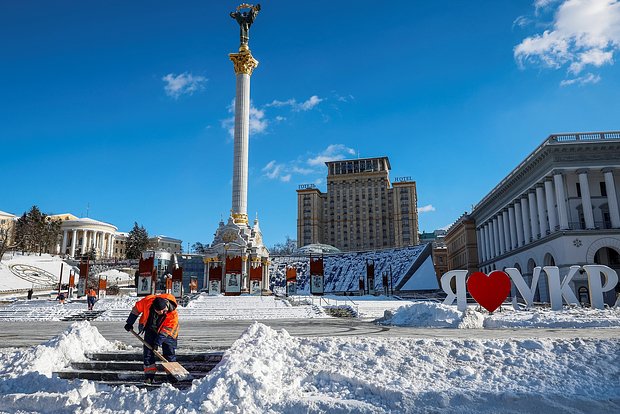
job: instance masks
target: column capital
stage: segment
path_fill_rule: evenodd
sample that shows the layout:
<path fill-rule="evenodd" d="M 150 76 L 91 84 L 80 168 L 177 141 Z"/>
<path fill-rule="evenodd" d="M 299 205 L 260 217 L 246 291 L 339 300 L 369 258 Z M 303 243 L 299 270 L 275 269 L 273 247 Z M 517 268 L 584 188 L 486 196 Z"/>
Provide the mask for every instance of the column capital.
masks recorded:
<path fill-rule="evenodd" d="M 614 167 L 604 167 L 606 168 L 602 168 L 601 171 L 603 173 L 613 173 L 614 169 Z"/>
<path fill-rule="evenodd" d="M 580 175 L 583 174 L 587 174 L 589 170 L 590 169 L 585 168 L 581 168 L 576 170 L 576 174 Z"/>
<path fill-rule="evenodd" d="M 566 171 L 562 169 L 555 169 L 551 171 L 552 176 L 559 175 L 563 175 Z"/>
<path fill-rule="evenodd" d="M 254 69 L 258 66 L 259 62 L 253 57 L 250 50 L 242 51 L 238 53 L 232 53 L 228 55 L 230 59 L 234 65 L 234 69 L 236 74 L 246 74 L 251 76 Z"/>

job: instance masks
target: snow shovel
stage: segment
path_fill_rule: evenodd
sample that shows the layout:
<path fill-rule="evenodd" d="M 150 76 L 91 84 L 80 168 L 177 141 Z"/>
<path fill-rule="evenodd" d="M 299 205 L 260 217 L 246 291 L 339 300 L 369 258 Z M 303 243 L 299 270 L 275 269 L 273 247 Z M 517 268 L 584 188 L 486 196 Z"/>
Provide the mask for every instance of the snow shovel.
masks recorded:
<path fill-rule="evenodd" d="M 177 362 L 170 362 L 161 354 L 154 349 L 151 345 L 146 342 L 133 330 L 129 331 L 145 345 L 148 348 L 162 361 L 162 365 L 167 373 L 171 375 L 178 381 L 188 381 L 193 380 L 193 376 L 181 365 Z"/>

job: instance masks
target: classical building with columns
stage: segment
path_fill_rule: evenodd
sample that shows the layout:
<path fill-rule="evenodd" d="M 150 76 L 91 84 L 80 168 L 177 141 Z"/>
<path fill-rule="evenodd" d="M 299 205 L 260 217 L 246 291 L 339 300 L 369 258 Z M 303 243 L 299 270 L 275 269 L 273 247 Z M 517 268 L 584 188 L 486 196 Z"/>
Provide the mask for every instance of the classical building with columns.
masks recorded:
<path fill-rule="evenodd" d="M 531 281 L 533 270 L 536 266 L 559 266 L 561 275 L 567 274 L 570 265 L 604 264 L 620 272 L 620 220 L 618 195 L 620 191 L 620 132 L 554 134 L 548 137 L 486 196 L 474 208 L 469 217 L 475 220 L 479 268 L 484 272 L 511 267 L 519 269 L 527 281 Z M 588 282 L 585 274 L 577 274 L 570 284 L 580 301 L 588 302 Z M 548 301 L 547 279 L 541 276 L 536 300 Z M 613 304 L 615 292 L 607 292 L 606 303 Z"/>
<path fill-rule="evenodd" d="M 12 243 L 14 235 L 15 224 L 18 216 L 6 212 L 0 211 L 0 242 L 3 242 L 6 238 L 6 244 L 9 245 Z"/>
<path fill-rule="evenodd" d="M 60 243 L 57 247 L 57 253 L 75 257 L 83 256 L 94 248 L 97 259 L 114 257 L 114 241 L 117 229 L 114 225 L 89 218 L 79 218 L 71 214 L 66 213 L 49 216 L 53 219 L 59 219 L 62 221 L 61 228 L 61 236 Z"/>

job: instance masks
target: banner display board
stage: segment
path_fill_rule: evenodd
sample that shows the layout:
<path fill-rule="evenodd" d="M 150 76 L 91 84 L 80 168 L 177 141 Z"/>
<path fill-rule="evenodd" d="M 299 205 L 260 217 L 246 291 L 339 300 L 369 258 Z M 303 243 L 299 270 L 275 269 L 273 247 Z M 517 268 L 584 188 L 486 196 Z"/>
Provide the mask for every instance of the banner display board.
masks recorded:
<path fill-rule="evenodd" d="M 78 291 L 77 293 L 78 297 L 84 296 L 85 294 L 87 281 L 89 274 L 89 263 L 87 262 L 80 262 L 79 267 L 80 273 L 78 281 Z"/>
<path fill-rule="evenodd" d="M 209 282 L 209 295 L 216 296 L 214 295 L 219 295 L 221 292 L 221 287 L 220 289 L 221 284 L 221 280 L 217 279 L 219 280 L 210 279 Z"/>
<path fill-rule="evenodd" d="M 310 256 L 310 293 L 314 295 L 324 295 L 324 270 L 323 257 L 314 257 Z"/>
<path fill-rule="evenodd" d="M 152 294 L 156 279 L 157 275 L 156 270 L 154 266 L 154 257 L 153 256 L 146 258 L 140 258 L 139 265 L 139 269 L 138 284 L 136 288 L 138 296 L 146 296 Z"/>
<path fill-rule="evenodd" d="M 77 296 L 80 297 L 85 295 L 86 287 L 86 278 L 84 278 L 80 277 L 78 280 L 78 285 Z"/>
<path fill-rule="evenodd" d="M 106 296 L 107 286 L 107 277 L 104 276 L 99 278 L 98 293 L 98 297 L 101 298 L 105 297 Z"/>
<path fill-rule="evenodd" d="M 241 274 L 239 273 L 231 273 L 227 272 L 226 275 L 225 293 L 240 293 L 241 289 Z"/>
<path fill-rule="evenodd" d="M 170 279 L 169 277 L 165 279 L 166 293 L 171 293 L 172 289 L 173 282 L 171 278 Z"/>
<path fill-rule="evenodd" d="M 250 294 L 260 296 L 261 294 L 261 280 L 250 280 Z"/>
<path fill-rule="evenodd" d="M 324 276 L 322 275 L 311 275 L 311 294 L 318 295 L 322 295 L 324 292 Z"/>
<path fill-rule="evenodd" d="M 297 293 L 297 269 L 293 267 L 287 267 L 286 270 L 286 294 L 287 296 L 296 295 Z"/>
<path fill-rule="evenodd" d="M 190 279 L 189 287 L 190 289 L 190 293 L 197 293 L 198 289 L 198 282 L 197 278 L 193 277 L 191 278 Z"/>
<path fill-rule="evenodd" d="M 71 288 L 71 289 L 75 287 L 75 277 L 74 273 L 71 272 L 69 278 L 69 288 Z"/>
<path fill-rule="evenodd" d="M 177 298 L 181 298 L 183 294 L 182 283 L 183 275 L 183 271 L 182 267 L 178 267 L 180 268 L 173 269 L 172 276 L 172 288 L 171 286 L 173 296 Z"/>
<path fill-rule="evenodd" d="M 209 270 L 209 295 L 219 295 L 222 290 L 222 267 L 220 262 L 212 264 Z M 212 289 L 215 285 L 212 286 L 213 282 L 217 282 L 217 290 Z"/>
<path fill-rule="evenodd" d="M 374 295 L 375 291 L 374 276 L 374 270 L 375 268 L 374 261 L 367 261 L 366 265 L 367 269 L 367 278 L 366 276 L 368 293 L 370 295 Z"/>
<path fill-rule="evenodd" d="M 140 296 L 145 296 L 151 294 L 152 290 L 152 277 L 150 273 L 148 274 L 140 274 L 138 278 L 137 295 Z"/>

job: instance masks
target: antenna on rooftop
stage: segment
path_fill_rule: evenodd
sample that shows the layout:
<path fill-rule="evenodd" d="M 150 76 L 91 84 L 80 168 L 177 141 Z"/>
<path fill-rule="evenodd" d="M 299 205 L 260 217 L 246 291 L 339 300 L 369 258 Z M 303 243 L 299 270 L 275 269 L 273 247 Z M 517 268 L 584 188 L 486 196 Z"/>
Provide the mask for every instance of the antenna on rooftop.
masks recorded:
<path fill-rule="evenodd" d="M 88 219 L 89 215 L 89 203 L 87 203 L 86 216 Z"/>

